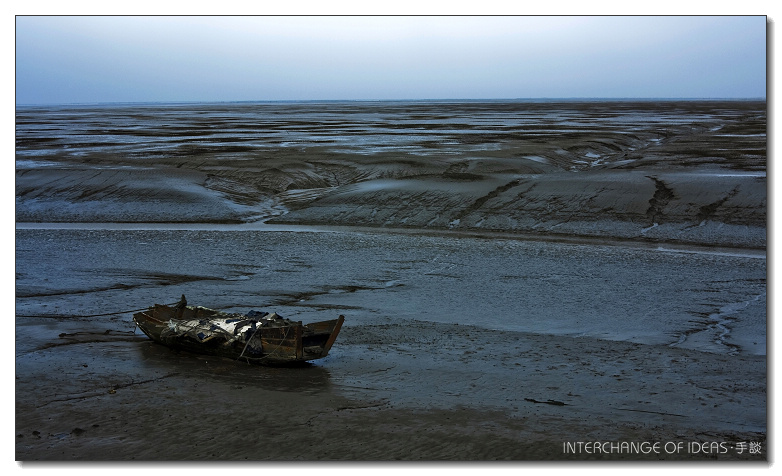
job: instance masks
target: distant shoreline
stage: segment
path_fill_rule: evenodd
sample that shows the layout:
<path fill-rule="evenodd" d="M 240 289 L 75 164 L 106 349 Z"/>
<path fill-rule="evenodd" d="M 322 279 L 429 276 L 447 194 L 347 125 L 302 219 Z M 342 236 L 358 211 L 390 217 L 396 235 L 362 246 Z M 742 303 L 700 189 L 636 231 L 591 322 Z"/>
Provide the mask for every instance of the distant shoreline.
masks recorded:
<path fill-rule="evenodd" d="M 108 102 L 66 103 L 19 103 L 16 107 L 28 108 L 49 107 L 82 107 L 173 106 L 239 104 L 346 104 L 367 103 L 371 104 L 382 103 L 424 103 L 441 104 L 464 103 L 584 103 L 602 102 L 606 103 L 619 102 L 623 103 L 666 102 L 767 102 L 767 98 L 738 97 L 714 98 L 669 98 L 661 97 L 635 98 L 631 97 L 619 98 L 585 98 L 504 98 L 458 99 L 447 98 L 439 99 L 301 99 L 259 100 L 196 101 L 142 101 Z"/>

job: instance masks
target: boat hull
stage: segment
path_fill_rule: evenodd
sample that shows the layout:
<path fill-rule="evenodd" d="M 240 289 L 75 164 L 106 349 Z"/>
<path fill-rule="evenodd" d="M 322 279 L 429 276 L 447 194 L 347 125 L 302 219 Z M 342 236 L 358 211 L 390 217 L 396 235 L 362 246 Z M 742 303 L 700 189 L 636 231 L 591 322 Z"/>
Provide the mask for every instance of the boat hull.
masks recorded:
<path fill-rule="evenodd" d="M 344 321 L 344 316 L 340 315 L 337 319 L 307 324 L 280 318 L 275 314 L 260 316 L 260 314 L 252 315 L 230 314 L 198 306 L 172 306 L 155 304 L 147 310 L 134 314 L 133 319 L 139 329 L 154 341 L 174 349 L 241 360 L 258 364 L 279 364 L 309 361 L 325 357 L 334 343 Z"/>

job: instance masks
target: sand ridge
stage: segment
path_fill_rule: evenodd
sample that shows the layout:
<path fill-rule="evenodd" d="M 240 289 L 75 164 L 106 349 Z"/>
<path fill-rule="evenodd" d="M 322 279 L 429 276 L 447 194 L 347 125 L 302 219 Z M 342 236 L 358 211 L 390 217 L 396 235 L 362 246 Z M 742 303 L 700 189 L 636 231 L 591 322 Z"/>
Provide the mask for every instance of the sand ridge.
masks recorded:
<path fill-rule="evenodd" d="M 505 103 L 315 104 L 303 111 L 301 105 L 204 105 L 196 116 L 185 106 L 117 108 L 112 129 L 96 128 L 91 119 L 102 111 L 75 107 L 67 112 L 22 108 L 17 115 L 16 222 L 86 221 L 153 222 L 242 222 L 268 220 L 273 223 L 351 225 L 495 231 L 592 236 L 758 248 L 765 248 L 766 194 L 765 155 L 765 103 L 746 101 L 627 102 Z"/>

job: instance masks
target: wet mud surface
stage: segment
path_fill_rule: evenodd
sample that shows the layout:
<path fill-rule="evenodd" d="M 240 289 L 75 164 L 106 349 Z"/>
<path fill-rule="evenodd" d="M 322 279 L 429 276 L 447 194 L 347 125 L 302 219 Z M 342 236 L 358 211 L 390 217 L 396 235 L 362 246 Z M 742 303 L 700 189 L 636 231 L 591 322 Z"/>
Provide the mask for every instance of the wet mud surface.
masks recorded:
<path fill-rule="evenodd" d="M 597 102 L 312 103 L 116 106 L 17 109 L 16 218 L 18 222 L 243 222 L 267 219 L 280 223 L 502 231 L 645 240 L 765 248 L 766 194 L 766 103 L 745 101 Z"/>
<path fill-rule="evenodd" d="M 686 441 L 766 441 L 765 260 L 760 257 L 498 239 L 357 232 L 53 230 L 17 230 L 17 266 L 16 383 L 17 458 L 22 459 L 335 459 L 339 460 L 566 459 L 561 442 L 588 438 L 616 441 L 646 439 Z M 328 358 L 295 368 L 270 368 L 172 351 L 150 341 L 132 326 L 129 311 L 152 302 L 173 302 L 181 292 L 192 302 L 230 311 L 272 310 L 292 319 L 308 322 L 344 314 L 347 321 Z M 720 458 L 747 459 L 732 451 Z"/>
<path fill-rule="evenodd" d="M 426 103 L 153 105 L 17 109 L 15 431 L 17 460 L 361 460 L 767 460 L 767 324 L 765 103 L 746 102 L 613 103 Z M 298 367 L 264 367 L 170 350 L 147 339 L 131 322 L 132 311 L 157 303 L 174 303 L 182 293 L 194 304 L 230 311 L 265 310 L 308 323 L 345 314 L 346 322 L 328 358 Z M 599 454 L 567 451 L 566 442 L 681 442 L 681 452 Z"/>

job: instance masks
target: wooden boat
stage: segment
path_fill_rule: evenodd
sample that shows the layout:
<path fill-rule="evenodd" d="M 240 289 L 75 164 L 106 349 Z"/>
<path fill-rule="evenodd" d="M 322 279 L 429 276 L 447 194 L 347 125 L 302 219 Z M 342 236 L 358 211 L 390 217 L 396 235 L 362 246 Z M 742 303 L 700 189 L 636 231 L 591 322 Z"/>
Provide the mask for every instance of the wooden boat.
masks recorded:
<path fill-rule="evenodd" d="M 284 319 L 275 313 L 252 311 L 246 314 L 227 313 L 199 306 L 188 306 L 183 295 L 181 301 L 173 306 L 156 304 L 144 311 L 134 314 L 133 319 L 137 326 L 154 341 L 172 348 L 196 353 L 214 355 L 261 364 L 278 364 L 308 361 L 325 357 L 334 343 L 344 321 L 344 316 L 340 315 L 337 319 L 304 325 L 300 322 Z"/>

